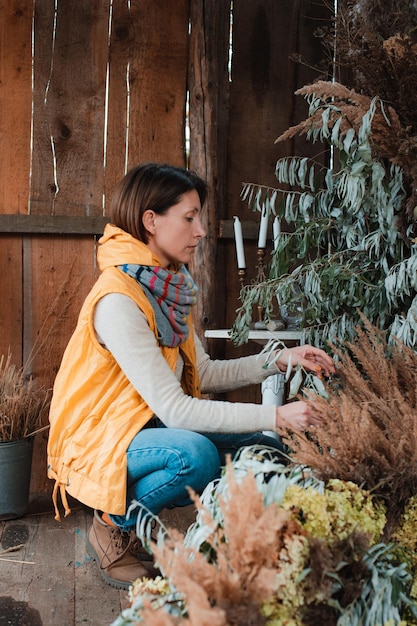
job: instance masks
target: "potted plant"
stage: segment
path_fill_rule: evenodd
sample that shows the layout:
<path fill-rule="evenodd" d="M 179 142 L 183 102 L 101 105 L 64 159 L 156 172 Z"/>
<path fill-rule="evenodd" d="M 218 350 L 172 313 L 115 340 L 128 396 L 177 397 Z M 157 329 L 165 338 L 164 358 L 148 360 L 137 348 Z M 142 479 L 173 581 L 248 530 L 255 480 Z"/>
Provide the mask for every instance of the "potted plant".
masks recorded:
<path fill-rule="evenodd" d="M 34 435 L 44 429 L 49 406 L 49 392 L 36 386 L 33 379 L 27 376 L 25 368 L 18 368 L 12 362 L 12 354 L 0 356 L 0 520 L 10 519 L 22 516 L 27 512 L 28 505 Z"/>

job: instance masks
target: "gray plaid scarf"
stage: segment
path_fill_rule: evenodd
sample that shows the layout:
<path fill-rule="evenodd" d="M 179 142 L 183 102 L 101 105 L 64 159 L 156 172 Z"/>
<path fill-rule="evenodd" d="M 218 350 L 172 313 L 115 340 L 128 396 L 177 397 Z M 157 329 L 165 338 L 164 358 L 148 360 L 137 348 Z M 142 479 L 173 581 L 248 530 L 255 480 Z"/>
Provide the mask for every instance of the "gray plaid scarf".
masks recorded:
<path fill-rule="evenodd" d="M 159 340 L 162 346 L 174 347 L 183 342 L 187 339 L 189 332 L 187 320 L 192 306 L 196 303 L 197 295 L 197 287 L 185 265 L 181 265 L 177 272 L 172 272 L 159 266 L 146 266 L 133 264 L 118 265 L 119 269 L 133 278 L 140 284 L 151 304 L 155 313 Z"/>

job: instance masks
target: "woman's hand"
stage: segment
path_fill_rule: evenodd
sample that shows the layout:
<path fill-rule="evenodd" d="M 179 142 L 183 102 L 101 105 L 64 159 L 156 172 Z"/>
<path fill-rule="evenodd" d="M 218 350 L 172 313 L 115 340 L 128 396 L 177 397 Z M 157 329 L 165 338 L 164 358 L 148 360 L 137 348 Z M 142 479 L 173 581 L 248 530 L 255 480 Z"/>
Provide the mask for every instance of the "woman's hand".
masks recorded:
<path fill-rule="evenodd" d="M 319 423 L 320 420 L 315 416 L 309 404 L 304 401 L 295 401 L 276 408 L 276 430 L 287 429 L 294 431 L 305 431 L 311 426 Z"/>
<path fill-rule="evenodd" d="M 294 367 L 300 365 L 306 370 L 313 372 L 319 376 L 323 374 L 327 377 L 336 372 L 332 358 L 323 350 L 310 345 L 302 345 L 282 350 L 279 358 L 277 361 L 277 365 L 281 372 L 285 372 L 287 369 L 289 361 L 291 360 L 291 366 Z"/>

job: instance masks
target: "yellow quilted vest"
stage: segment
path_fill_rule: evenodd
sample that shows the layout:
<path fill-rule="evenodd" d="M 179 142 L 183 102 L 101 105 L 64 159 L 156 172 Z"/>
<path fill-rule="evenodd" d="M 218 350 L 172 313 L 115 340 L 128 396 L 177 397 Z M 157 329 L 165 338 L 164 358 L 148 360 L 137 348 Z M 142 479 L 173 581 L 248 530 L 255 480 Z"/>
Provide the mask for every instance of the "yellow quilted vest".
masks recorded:
<path fill-rule="evenodd" d="M 56 496 L 60 490 L 66 516 L 69 512 L 65 491 L 91 508 L 100 509 L 115 515 L 125 514 L 127 485 L 126 466 L 126 450 L 133 438 L 154 414 L 130 383 L 109 351 L 103 348 L 96 339 L 93 324 L 94 308 L 99 299 L 110 293 L 118 292 L 128 296 L 134 300 L 147 317 L 151 329 L 157 338 L 157 330 L 153 309 L 140 286 L 131 278 L 114 267 L 108 266 L 103 271 L 84 302 L 75 331 L 65 351 L 59 371 L 55 380 L 50 412 L 50 430 L 48 444 L 48 476 L 55 481 L 53 496 L 57 520 L 59 516 Z M 180 349 L 184 362 L 184 371 L 182 385 L 186 394 L 200 398 L 200 386 L 195 360 L 194 336 L 191 319 L 189 319 L 189 337 L 179 348 L 160 347 L 169 367 L 174 371 Z"/>

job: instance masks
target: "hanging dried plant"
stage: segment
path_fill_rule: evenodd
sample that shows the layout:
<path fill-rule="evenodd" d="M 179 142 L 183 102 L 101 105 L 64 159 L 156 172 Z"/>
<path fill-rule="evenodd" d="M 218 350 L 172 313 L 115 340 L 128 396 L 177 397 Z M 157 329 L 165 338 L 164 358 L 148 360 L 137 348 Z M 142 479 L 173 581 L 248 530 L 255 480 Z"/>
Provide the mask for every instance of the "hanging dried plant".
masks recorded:
<path fill-rule="evenodd" d="M 304 96 L 309 104 L 308 116 L 281 134 L 276 141 L 280 142 L 304 134 L 307 140 L 320 145 L 331 157 L 324 167 L 322 161 L 296 155 L 278 159 L 275 172 L 278 184 L 272 187 L 247 182 L 243 183 L 242 198 L 253 211 L 267 211 L 271 217 L 276 216 L 288 226 L 281 234 L 271 261 L 269 280 L 243 288 L 241 295 L 242 302 L 232 329 L 232 338 L 237 344 L 247 341 L 253 306 L 261 305 L 267 317 L 272 313 L 277 291 L 281 300 L 288 299 L 293 284 L 303 289 L 306 303 L 303 323 L 306 342 L 324 346 L 328 338 L 350 339 L 358 321 L 357 310 L 361 310 L 372 323 L 391 332 L 409 346 L 417 346 L 417 296 L 415 280 L 417 263 L 417 114 L 415 82 L 417 75 L 417 5 L 414 0 L 324 0 L 329 9 L 336 12 L 333 25 L 324 40 L 333 69 L 331 80 L 319 80 L 295 92 Z"/>
<path fill-rule="evenodd" d="M 417 195 L 416 191 L 417 171 L 416 167 L 417 137 L 416 93 L 414 87 L 417 76 L 417 36 L 416 32 L 417 6 L 413 0 L 363 0 L 356 2 L 349 0 L 338 0 L 334 29 L 327 39 L 327 47 L 335 56 L 335 76 L 349 88 L 353 87 L 357 92 L 370 98 L 379 97 L 390 111 L 390 118 L 393 109 L 397 118 L 390 130 L 381 135 L 376 134 L 374 148 L 377 155 L 386 157 L 393 163 L 400 165 L 403 170 L 407 196 L 404 219 L 405 223 L 414 223 L 416 218 Z"/>

